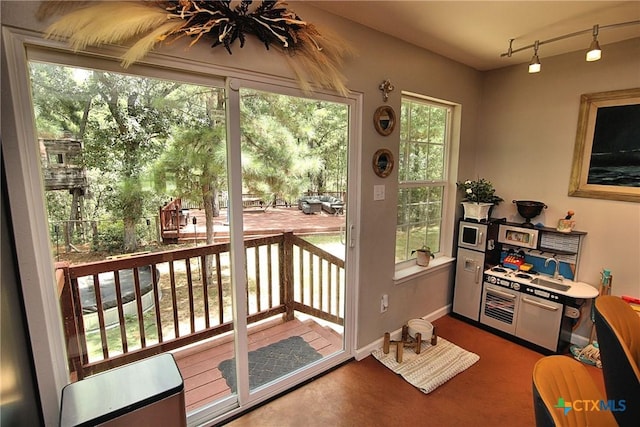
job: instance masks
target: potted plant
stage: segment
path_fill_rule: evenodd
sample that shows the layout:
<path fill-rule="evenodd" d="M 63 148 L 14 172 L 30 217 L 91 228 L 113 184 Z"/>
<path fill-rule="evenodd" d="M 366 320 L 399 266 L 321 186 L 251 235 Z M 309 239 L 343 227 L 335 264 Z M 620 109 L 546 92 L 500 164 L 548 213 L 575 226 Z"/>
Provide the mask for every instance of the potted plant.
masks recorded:
<path fill-rule="evenodd" d="M 495 194 L 495 189 L 490 181 L 480 178 L 474 181 L 466 180 L 456 184 L 459 190 L 463 191 L 463 198 L 462 203 L 464 210 L 464 218 L 469 219 L 484 220 L 488 219 L 489 210 L 492 206 L 497 205 L 504 200 Z"/>
<path fill-rule="evenodd" d="M 416 263 L 420 266 L 424 266 L 425 267 L 429 265 L 429 262 L 431 258 L 435 258 L 434 254 L 432 253 L 430 248 L 426 246 L 423 246 L 422 248 L 415 250 L 411 253 L 413 256 L 413 253 L 417 253 Z"/>

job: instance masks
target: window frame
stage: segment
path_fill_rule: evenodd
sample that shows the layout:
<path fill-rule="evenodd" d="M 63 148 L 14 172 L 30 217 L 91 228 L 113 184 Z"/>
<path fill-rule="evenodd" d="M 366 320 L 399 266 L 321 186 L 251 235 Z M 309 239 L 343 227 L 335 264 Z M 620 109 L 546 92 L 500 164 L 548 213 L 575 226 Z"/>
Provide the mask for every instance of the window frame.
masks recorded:
<path fill-rule="evenodd" d="M 443 189 L 440 228 L 439 249 L 435 254 L 435 259 L 430 262 L 428 267 L 417 266 L 415 257 L 402 261 L 395 262 L 395 271 L 394 280 L 397 285 L 415 276 L 438 270 L 455 261 L 451 256 L 453 248 L 453 235 L 455 219 L 455 209 L 456 181 L 458 165 L 458 154 L 459 150 L 461 106 L 455 103 L 414 93 L 403 91 L 401 102 L 409 100 L 444 108 L 447 112 L 446 125 L 444 140 L 443 180 L 427 180 L 403 181 L 399 171 L 398 176 L 398 198 L 396 206 L 399 206 L 401 190 L 409 188 L 428 188 L 439 187 Z M 396 219 L 396 234 L 399 226 Z M 403 126 L 402 119 L 399 126 Z M 402 135 L 402 129 L 398 134 Z"/>

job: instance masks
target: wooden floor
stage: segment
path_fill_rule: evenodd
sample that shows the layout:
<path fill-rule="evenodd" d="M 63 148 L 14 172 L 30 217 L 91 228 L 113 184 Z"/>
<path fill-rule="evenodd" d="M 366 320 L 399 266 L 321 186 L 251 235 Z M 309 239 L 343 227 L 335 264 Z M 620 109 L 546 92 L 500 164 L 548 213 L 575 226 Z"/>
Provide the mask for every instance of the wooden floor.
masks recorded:
<path fill-rule="evenodd" d="M 184 380 L 187 412 L 206 404 L 231 394 L 230 390 L 218 367 L 220 362 L 234 357 L 233 338 L 230 333 L 174 353 L 177 364 Z M 343 348 L 341 335 L 330 328 L 322 326 L 310 319 L 284 322 L 280 319 L 272 320 L 250 327 L 248 340 L 249 352 L 293 336 L 301 336 L 312 347 L 323 356 L 327 356 Z"/>
<path fill-rule="evenodd" d="M 532 392 L 532 373 L 534 364 L 544 356 L 539 353 L 450 316 L 445 316 L 433 322 L 439 335 L 463 348 L 480 356 L 480 361 L 428 394 L 424 394 L 371 356 L 348 363 L 223 425 L 230 427 L 314 427 L 337 426 L 353 427 L 422 426 L 535 426 Z M 601 370 L 591 366 L 581 365 L 585 367 L 604 396 L 604 383 Z"/>

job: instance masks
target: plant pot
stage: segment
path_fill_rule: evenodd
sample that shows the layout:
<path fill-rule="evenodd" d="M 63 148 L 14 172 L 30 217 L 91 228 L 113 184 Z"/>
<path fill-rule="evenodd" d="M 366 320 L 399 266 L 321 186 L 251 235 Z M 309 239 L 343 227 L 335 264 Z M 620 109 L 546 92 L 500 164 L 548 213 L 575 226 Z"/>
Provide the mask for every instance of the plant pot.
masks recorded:
<path fill-rule="evenodd" d="M 489 216 L 489 211 L 493 204 L 493 203 L 464 202 L 463 202 L 462 203 L 464 214 L 464 219 L 473 219 L 478 221 L 487 220 Z"/>
<path fill-rule="evenodd" d="M 417 251 L 416 252 L 416 261 L 417 265 L 425 267 L 428 266 L 432 255 L 431 252 L 419 250 Z"/>

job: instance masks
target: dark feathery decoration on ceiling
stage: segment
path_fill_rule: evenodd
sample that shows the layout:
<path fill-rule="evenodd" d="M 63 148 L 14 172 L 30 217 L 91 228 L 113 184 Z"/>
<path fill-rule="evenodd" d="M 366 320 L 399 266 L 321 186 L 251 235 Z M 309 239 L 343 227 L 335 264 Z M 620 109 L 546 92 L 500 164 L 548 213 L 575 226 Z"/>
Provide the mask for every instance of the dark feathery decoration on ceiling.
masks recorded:
<path fill-rule="evenodd" d="M 242 0 L 233 8 L 230 0 L 207 1 L 189 0 L 172 1 L 105 1 L 79 2 L 57 1 L 45 2 L 40 10 L 39 16 L 63 15 L 48 27 L 46 37 L 67 39 L 74 50 L 81 50 L 89 46 L 132 43 L 122 58 L 122 65 L 126 67 L 140 60 L 159 43 L 187 36 L 191 38 L 190 47 L 204 39 L 212 40 L 212 48 L 222 45 L 230 55 L 234 44 L 237 40 L 241 49 L 246 44 L 248 35 L 255 37 L 269 50 L 273 47 L 284 54 L 304 91 L 311 90 L 310 81 L 335 90 L 343 95 L 348 93 L 340 68 L 343 60 L 352 51 L 343 41 L 325 32 L 318 31 L 315 26 L 303 20 L 282 1 L 259 1 L 257 7 L 252 8 L 253 0 Z"/>

